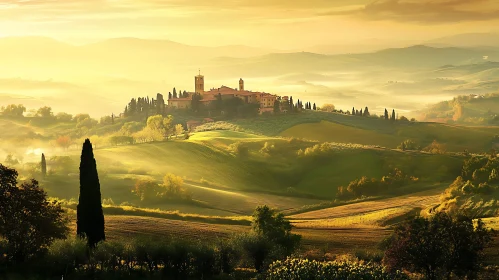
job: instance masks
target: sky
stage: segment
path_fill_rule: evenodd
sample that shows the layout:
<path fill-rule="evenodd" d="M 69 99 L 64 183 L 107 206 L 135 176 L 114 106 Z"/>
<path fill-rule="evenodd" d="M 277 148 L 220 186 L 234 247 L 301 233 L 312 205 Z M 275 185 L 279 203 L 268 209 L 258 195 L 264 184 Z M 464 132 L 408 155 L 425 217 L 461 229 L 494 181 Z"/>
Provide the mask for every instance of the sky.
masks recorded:
<path fill-rule="evenodd" d="M 0 37 L 11 36 L 45 36 L 76 44 L 84 44 L 117 37 L 132 37 L 152 39 L 166 39 L 186 44 L 205 46 L 238 45 L 283 49 L 294 49 L 320 45 L 344 45 L 360 43 L 423 41 L 459 33 L 470 33 L 499 32 L 499 1 L 495 0 L 302 0 L 106 0 L 0 0 Z"/>

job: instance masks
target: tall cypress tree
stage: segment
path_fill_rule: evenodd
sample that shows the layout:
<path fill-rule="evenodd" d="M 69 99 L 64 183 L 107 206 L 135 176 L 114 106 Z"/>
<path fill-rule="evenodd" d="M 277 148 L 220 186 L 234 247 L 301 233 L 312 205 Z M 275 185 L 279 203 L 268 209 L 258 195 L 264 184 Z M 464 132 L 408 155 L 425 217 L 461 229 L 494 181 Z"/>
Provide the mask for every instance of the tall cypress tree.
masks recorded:
<path fill-rule="evenodd" d="M 394 108 L 392 112 L 391 120 L 394 121 L 396 120 L 395 112 Z"/>
<path fill-rule="evenodd" d="M 86 139 L 83 145 L 82 150 L 80 168 L 80 188 L 79 203 L 77 206 L 77 234 L 80 236 L 87 236 L 89 247 L 93 247 L 100 241 L 105 240 L 104 223 L 104 217 L 102 208 L 100 186 L 92 145 L 89 139 Z"/>
<path fill-rule="evenodd" d="M 316 110 L 316 104 L 314 102 L 313 106 L 313 110 Z"/>
<path fill-rule="evenodd" d="M 355 115 L 356 113 L 356 111 L 354 107 L 352 109 L 352 115 Z"/>
<path fill-rule="evenodd" d="M 388 120 L 389 118 L 389 114 L 386 108 L 385 109 L 385 113 L 384 114 L 385 120 Z"/>
<path fill-rule="evenodd" d="M 41 161 L 41 172 L 44 177 L 46 176 L 46 170 L 47 172 L 46 165 L 46 160 L 44 155 L 42 152 Z"/>

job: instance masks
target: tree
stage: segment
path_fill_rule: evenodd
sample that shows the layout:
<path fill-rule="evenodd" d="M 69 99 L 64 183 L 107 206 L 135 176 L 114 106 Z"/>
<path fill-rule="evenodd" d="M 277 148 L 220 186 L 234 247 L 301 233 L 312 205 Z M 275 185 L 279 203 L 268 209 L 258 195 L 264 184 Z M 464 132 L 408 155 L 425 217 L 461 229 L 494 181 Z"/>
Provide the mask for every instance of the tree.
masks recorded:
<path fill-rule="evenodd" d="M 313 110 L 317 110 L 316 104 L 314 102 L 313 106 Z"/>
<path fill-rule="evenodd" d="M 23 115 L 26 111 L 26 107 L 20 104 L 18 105 L 12 104 L 5 107 L 2 107 L 2 115 L 7 116 L 19 117 L 23 117 Z"/>
<path fill-rule="evenodd" d="M 332 104 L 323 104 L 320 108 L 321 111 L 329 112 L 333 112 L 335 110 L 335 106 Z"/>
<path fill-rule="evenodd" d="M 282 213 L 277 213 L 275 209 L 271 209 L 266 205 L 262 206 L 258 206 L 255 210 L 252 216 L 253 218 L 252 228 L 257 234 L 265 237 L 274 244 L 281 246 L 287 255 L 291 254 L 297 247 L 300 241 L 301 236 L 291 233 L 292 226 L 289 220 L 288 221 Z"/>
<path fill-rule="evenodd" d="M 389 114 L 387 109 L 385 107 L 385 111 L 384 116 L 385 120 L 388 120 L 389 118 Z"/>
<path fill-rule="evenodd" d="M 394 121 L 396 120 L 395 110 L 393 109 L 392 111 L 391 120 Z"/>
<path fill-rule="evenodd" d="M 370 115 L 368 107 L 366 106 L 364 111 L 363 116 L 365 116 L 369 117 Z"/>
<path fill-rule="evenodd" d="M 28 181 L 18 186 L 17 181 L 18 174 L 16 170 L 8 168 L 0 164 L 0 235 L 6 240 L 7 258 L 9 261 L 21 262 L 28 260 L 44 252 L 53 241 L 57 239 L 64 239 L 69 230 L 68 225 L 69 220 L 61 206 L 57 201 L 48 201 L 47 196 L 43 189 L 39 187 L 37 180 Z"/>
<path fill-rule="evenodd" d="M 191 104 L 191 108 L 194 112 L 198 112 L 200 110 L 202 97 L 200 93 L 195 93 L 192 97 Z"/>
<path fill-rule="evenodd" d="M 363 116 L 363 113 L 362 108 L 359 112 L 359 116 Z"/>
<path fill-rule="evenodd" d="M 58 146 L 63 148 L 66 149 L 70 146 L 72 142 L 70 137 L 68 136 L 60 136 L 56 139 L 56 143 Z"/>
<path fill-rule="evenodd" d="M 152 180 L 148 179 L 140 179 L 135 182 L 134 188 L 133 186 L 132 192 L 136 195 L 142 200 L 140 201 L 150 201 L 150 200 L 155 198 L 159 190 L 159 187 L 157 183 Z"/>
<path fill-rule="evenodd" d="M 274 103 L 273 108 L 273 112 L 276 114 L 280 112 L 280 102 L 276 100 Z"/>
<path fill-rule="evenodd" d="M 74 117 L 70 114 L 62 112 L 58 112 L 60 113 L 57 113 L 56 118 L 58 121 L 65 122 L 71 122 L 71 121 L 73 118 Z"/>
<path fill-rule="evenodd" d="M 45 118 L 53 117 L 52 107 L 45 106 L 40 108 L 39 108 L 36 113 L 37 118 L 38 117 Z"/>
<path fill-rule="evenodd" d="M 80 166 L 80 189 L 79 202 L 77 206 L 77 234 L 80 236 L 86 236 L 90 247 L 94 247 L 99 241 L 105 240 L 104 217 L 102 207 L 100 187 L 96 163 L 93 152 L 92 145 L 89 139 L 86 139 L 83 145 L 82 150 Z"/>
<path fill-rule="evenodd" d="M 151 132 L 161 134 L 164 140 L 164 138 L 168 139 L 169 135 L 171 134 L 173 118 L 170 114 L 166 117 L 161 116 L 163 115 L 156 115 L 148 118 L 146 128 L 148 128 Z"/>
<path fill-rule="evenodd" d="M 171 92 L 169 92 L 168 99 L 169 100 L 173 99 L 171 98 L 173 97 Z"/>
<path fill-rule="evenodd" d="M 293 109 L 294 105 L 293 101 L 293 97 L 291 96 L 290 95 L 289 102 L 289 107 L 290 113 Z"/>
<path fill-rule="evenodd" d="M 356 111 L 354 107 L 352 109 L 352 115 L 355 115 L 356 113 Z"/>
<path fill-rule="evenodd" d="M 185 131 L 183 126 L 182 124 L 178 124 L 176 125 L 175 126 L 175 136 L 178 137 L 178 135 L 182 135 Z"/>
<path fill-rule="evenodd" d="M 178 98 L 177 93 L 175 87 L 173 89 L 173 98 Z"/>
<path fill-rule="evenodd" d="M 42 176 L 44 176 L 45 177 L 47 172 L 46 161 L 44 153 L 42 153 L 41 160 L 41 170 Z"/>
<path fill-rule="evenodd" d="M 450 278 L 452 273 L 458 276 L 468 276 L 467 279 L 479 270 L 484 258 L 483 251 L 491 241 L 493 232 L 487 229 L 481 219 L 474 225 L 472 218 L 460 215 L 453 217 L 445 213 L 437 213 L 434 217 L 430 218 L 417 217 L 407 221 L 396 228 L 385 254 L 383 262 L 390 270 L 403 269 L 413 272 L 424 274 L 427 280 Z"/>

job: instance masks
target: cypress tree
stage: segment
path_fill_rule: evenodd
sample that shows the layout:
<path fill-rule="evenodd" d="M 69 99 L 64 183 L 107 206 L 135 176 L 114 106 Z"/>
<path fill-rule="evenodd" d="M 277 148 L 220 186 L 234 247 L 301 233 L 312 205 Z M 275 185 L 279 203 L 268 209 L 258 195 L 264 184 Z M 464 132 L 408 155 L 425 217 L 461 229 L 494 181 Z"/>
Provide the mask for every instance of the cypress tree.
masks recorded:
<path fill-rule="evenodd" d="M 391 120 L 394 121 L 396 120 L 395 114 L 395 110 L 393 108 Z"/>
<path fill-rule="evenodd" d="M 111 117 L 111 121 L 113 125 L 114 123 L 114 113 L 112 113 Z"/>
<path fill-rule="evenodd" d="M 175 88 L 173 88 L 173 98 L 177 98 L 177 93 Z"/>
<path fill-rule="evenodd" d="M 293 103 L 293 99 L 291 95 L 289 100 L 290 110 L 292 110 L 294 105 Z"/>
<path fill-rule="evenodd" d="M 370 114 L 367 106 L 366 105 L 364 112 L 364 116 L 370 116 Z"/>
<path fill-rule="evenodd" d="M 352 109 L 352 115 L 355 115 L 356 111 L 354 107 Z"/>
<path fill-rule="evenodd" d="M 315 102 L 313 105 L 313 110 L 316 110 L 317 108 Z"/>
<path fill-rule="evenodd" d="M 45 178 L 46 174 L 46 170 L 47 172 L 46 165 L 46 160 L 44 154 L 45 153 L 42 153 L 41 160 L 41 170 L 42 176 L 44 176 Z"/>
<path fill-rule="evenodd" d="M 385 107 L 385 112 L 384 117 L 385 115 L 385 120 L 388 120 L 389 118 L 389 114 L 386 108 Z"/>
<path fill-rule="evenodd" d="M 79 202 L 77 206 L 77 234 L 80 236 L 87 236 L 89 247 L 93 247 L 100 241 L 105 240 L 104 223 L 104 217 L 102 208 L 100 186 L 92 145 L 89 139 L 86 139 L 83 145 L 82 150 L 80 168 L 80 189 Z"/>
<path fill-rule="evenodd" d="M 359 116 L 363 116 L 363 111 L 364 110 L 360 109 Z"/>

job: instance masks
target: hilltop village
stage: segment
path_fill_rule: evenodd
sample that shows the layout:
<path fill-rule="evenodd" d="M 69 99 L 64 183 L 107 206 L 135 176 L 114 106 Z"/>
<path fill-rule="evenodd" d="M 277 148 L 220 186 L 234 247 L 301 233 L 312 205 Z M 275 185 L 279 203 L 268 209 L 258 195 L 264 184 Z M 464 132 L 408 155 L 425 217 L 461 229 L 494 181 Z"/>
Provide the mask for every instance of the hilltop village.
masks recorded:
<path fill-rule="evenodd" d="M 170 92 L 168 99 L 168 106 L 172 108 L 183 109 L 188 109 L 192 108 L 193 100 L 198 99 L 200 103 L 207 107 L 214 102 L 218 100 L 226 100 L 235 98 L 239 98 L 247 104 L 259 104 L 258 110 L 259 114 L 275 112 L 276 108 L 275 102 L 279 102 L 279 111 L 287 112 L 289 101 L 290 101 L 287 95 L 282 97 L 268 93 L 262 92 L 254 92 L 245 89 L 244 82 L 242 78 L 239 81 L 239 88 L 233 88 L 222 85 L 220 88 L 212 88 L 209 90 L 205 90 L 205 80 L 203 75 L 200 74 L 195 77 L 195 92 L 183 92 L 180 96 L 172 95 Z"/>

